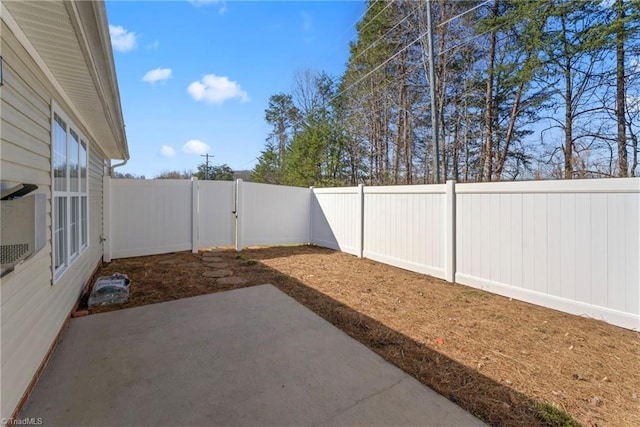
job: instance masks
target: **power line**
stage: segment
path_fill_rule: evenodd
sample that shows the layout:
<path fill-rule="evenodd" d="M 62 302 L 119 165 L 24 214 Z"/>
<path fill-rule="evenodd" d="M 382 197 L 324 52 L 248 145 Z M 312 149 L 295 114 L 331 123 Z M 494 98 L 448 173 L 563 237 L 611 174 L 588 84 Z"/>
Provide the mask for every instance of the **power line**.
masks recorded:
<path fill-rule="evenodd" d="M 246 163 L 240 165 L 240 169 L 241 168 L 257 160 L 259 160 L 260 156 L 258 156 L 251 160 L 246 162 Z"/>
<path fill-rule="evenodd" d="M 363 19 L 371 7 L 379 1 L 384 1 L 382 0 L 375 0 L 377 1 L 370 2 L 366 9 L 355 22 L 347 27 L 340 36 L 340 39 L 354 26 Z M 372 18 L 364 24 L 362 28 L 360 29 L 361 31 L 365 28 L 386 10 L 390 6 L 392 5 L 395 0 L 390 0 L 385 7 Z M 387 32 L 381 37 L 377 40 L 370 44 L 365 51 L 377 43 L 385 37 L 389 32 Z M 353 60 L 357 59 L 363 52 L 362 52 L 353 59 Z"/>
<path fill-rule="evenodd" d="M 338 39 L 339 44 L 343 40 L 344 36 L 351 30 L 351 28 L 356 26 L 362 19 L 367 13 L 370 9 L 375 3 L 371 1 L 359 17 L 342 32 Z M 333 59 L 338 54 L 334 50 L 327 58 L 324 62 L 326 63 Z M 348 42 L 351 42 L 351 38 L 349 38 Z"/>
<path fill-rule="evenodd" d="M 366 22 L 362 28 L 363 29 L 365 28 L 379 16 L 388 8 L 394 3 L 394 0 L 389 0 L 386 6 L 379 12 L 373 18 L 367 22 Z M 379 1 L 384 1 L 382 0 L 377 0 L 373 2 L 372 2 L 365 12 L 366 13 L 361 16 L 365 17 L 364 16 L 371 6 L 372 6 Z"/>
<path fill-rule="evenodd" d="M 357 54 L 354 58 L 350 58 L 350 61 L 354 61 L 356 60 L 370 49 L 375 46 L 378 42 L 385 38 L 394 30 L 400 25 L 412 16 L 417 11 L 418 7 L 416 7 L 410 13 L 388 30 L 380 37 L 373 42 L 368 45 L 363 51 Z"/>
<path fill-rule="evenodd" d="M 400 50 L 362 77 L 334 96 L 332 100 L 343 94 L 367 78 L 382 67 L 420 40 L 430 32 L 426 31 L 421 34 L 413 41 Z M 437 54 L 440 55 L 454 49 L 464 45 L 500 27 L 501 25 L 494 27 L 483 33 L 475 36 L 457 45 L 450 47 L 443 51 Z M 466 11 L 459 14 L 438 25 L 443 25 L 461 16 L 489 3 L 492 0 L 486 0 L 486 1 Z M 417 9 L 417 7 L 400 22 L 401 23 L 410 17 Z M 366 51 L 381 39 L 381 37 L 365 49 Z M 392 3 L 390 0 L 388 7 Z M 399 23 L 392 27 L 395 28 Z"/>
<path fill-rule="evenodd" d="M 343 94 L 362 81 L 368 77 L 388 63 L 394 59 L 399 55 L 421 39 L 428 33 L 426 31 L 420 35 L 415 40 L 408 44 L 393 55 L 370 71 L 365 75 L 351 84 L 346 88 L 330 99 L 333 100 Z"/>
<path fill-rule="evenodd" d="M 339 40 L 341 40 L 347 32 L 359 22 L 366 14 L 372 6 L 373 6 L 374 2 L 371 2 L 365 9 L 365 11 L 350 25 L 345 29 L 341 35 L 340 34 Z"/>
<path fill-rule="evenodd" d="M 392 31 L 408 19 L 413 16 L 420 6 L 420 2 L 416 2 L 417 6 L 407 15 L 401 20 L 388 30 L 380 37 L 373 42 L 368 45 L 363 51 L 350 60 L 354 61 L 365 53 L 388 35 Z M 438 24 L 436 27 L 440 27 L 483 6 L 491 2 L 493 0 L 487 0 L 482 3 L 475 6 L 461 13 Z M 388 7 L 393 3 L 393 1 L 389 1 L 387 6 L 383 9 L 373 18 L 367 22 L 363 28 L 374 20 Z M 371 3 L 365 12 L 361 15 L 360 19 L 364 16 L 369 9 L 374 3 Z"/>
<path fill-rule="evenodd" d="M 438 28 L 448 23 L 477 9 L 491 2 L 491 0 L 486 0 L 486 1 L 471 8 L 457 15 L 442 22 L 435 26 Z"/>
<path fill-rule="evenodd" d="M 451 46 L 444 50 L 438 53 L 438 55 L 441 55 L 450 51 L 451 50 L 464 46 L 477 39 L 493 31 L 494 31 L 504 25 L 505 24 L 501 24 L 493 27 L 486 31 L 480 34 L 475 35 L 455 45 Z M 505 39 L 507 38 L 503 38 L 501 41 Z"/>

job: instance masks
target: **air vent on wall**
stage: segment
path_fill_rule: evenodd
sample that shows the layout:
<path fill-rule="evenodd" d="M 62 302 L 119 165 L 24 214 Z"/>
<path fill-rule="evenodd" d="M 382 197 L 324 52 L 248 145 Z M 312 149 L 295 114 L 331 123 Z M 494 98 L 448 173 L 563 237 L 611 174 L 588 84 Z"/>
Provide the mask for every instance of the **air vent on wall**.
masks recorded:
<path fill-rule="evenodd" d="M 25 196 L 38 188 L 36 184 L 19 184 L 19 185 L 3 190 L 0 194 L 0 200 L 4 201 L 5 200 L 11 200 Z"/>
<path fill-rule="evenodd" d="M 38 188 L 31 184 L 22 184 L 2 192 L 0 199 L 0 220 L 1 224 L 0 237 L 0 277 L 14 270 L 17 265 L 34 255 L 45 246 L 46 236 L 46 194 L 25 195 Z"/>

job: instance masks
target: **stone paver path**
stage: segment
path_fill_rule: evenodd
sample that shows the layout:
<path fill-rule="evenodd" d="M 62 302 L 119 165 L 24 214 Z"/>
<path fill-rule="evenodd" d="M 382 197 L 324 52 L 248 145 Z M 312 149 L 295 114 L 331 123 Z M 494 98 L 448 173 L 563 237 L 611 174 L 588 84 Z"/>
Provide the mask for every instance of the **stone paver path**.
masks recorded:
<path fill-rule="evenodd" d="M 207 250 L 209 251 L 205 251 L 204 254 L 206 254 L 204 255 L 217 253 L 222 252 L 226 249 L 220 248 L 211 248 Z"/>
<path fill-rule="evenodd" d="M 229 270 L 215 270 L 213 271 L 207 271 L 202 274 L 202 276 L 212 278 L 221 278 L 233 275 L 233 272 Z"/>
<path fill-rule="evenodd" d="M 222 258 L 220 253 L 226 249 L 216 248 L 212 248 L 207 251 L 202 253 L 202 265 L 206 267 L 214 269 L 214 270 L 205 271 L 202 275 L 204 277 L 217 279 L 216 283 L 220 285 L 243 285 L 247 283 L 247 280 L 241 277 L 234 276 L 233 271 L 229 269 L 229 263 Z"/>
<path fill-rule="evenodd" d="M 223 262 L 223 258 L 216 256 L 203 256 L 203 261 L 206 262 Z"/>
<path fill-rule="evenodd" d="M 204 265 L 207 267 L 214 268 L 224 268 L 228 267 L 228 264 L 223 262 L 214 262 L 210 263 Z"/>
<path fill-rule="evenodd" d="M 240 277 L 234 276 L 230 276 L 232 277 L 225 277 L 217 279 L 217 283 L 221 285 L 243 285 L 247 283 L 248 282 L 244 279 Z"/>

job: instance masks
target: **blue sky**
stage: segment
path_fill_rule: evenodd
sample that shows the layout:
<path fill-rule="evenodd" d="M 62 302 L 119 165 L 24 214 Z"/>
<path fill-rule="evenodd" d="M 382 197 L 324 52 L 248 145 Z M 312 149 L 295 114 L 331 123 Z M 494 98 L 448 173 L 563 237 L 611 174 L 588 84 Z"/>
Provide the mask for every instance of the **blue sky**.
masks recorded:
<path fill-rule="evenodd" d="M 106 1 L 123 112 L 131 158 L 127 165 L 117 170 L 153 178 L 164 170 L 196 170 L 205 152 L 214 155 L 213 164 L 227 164 L 234 170 L 252 169 L 270 130 L 264 119 L 264 112 L 270 96 L 279 92 L 290 92 L 294 75 L 306 68 L 339 77 L 344 70 L 349 53 L 348 42 L 356 37 L 355 25 L 365 10 L 365 1 L 199 1 Z"/>

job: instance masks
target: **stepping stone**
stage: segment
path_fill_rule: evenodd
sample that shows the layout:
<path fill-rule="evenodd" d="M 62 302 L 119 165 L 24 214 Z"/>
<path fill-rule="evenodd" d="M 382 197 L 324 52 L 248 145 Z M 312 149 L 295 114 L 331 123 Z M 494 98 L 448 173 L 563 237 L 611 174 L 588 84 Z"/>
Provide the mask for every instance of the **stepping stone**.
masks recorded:
<path fill-rule="evenodd" d="M 214 262 L 205 265 L 206 267 L 217 268 L 224 268 L 228 267 L 228 264 L 223 262 Z"/>
<path fill-rule="evenodd" d="M 202 276 L 206 277 L 215 278 L 222 278 L 233 275 L 233 272 L 229 270 L 217 270 L 213 271 L 207 271 L 202 274 Z"/>
<path fill-rule="evenodd" d="M 211 248 L 209 249 L 203 253 L 203 255 L 208 256 L 208 255 L 213 256 L 215 256 L 217 253 L 222 252 L 225 250 L 221 248 Z"/>
<path fill-rule="evenodd" d="M 191 262 L 189 263 L 185 263 L 180 265 L 181 267 L 190 268 L 197 268 L 202 267 L 202 264 L 198 262 Z"/>
<path fill-rule="evenodd" d="M 231 277 L 226 277 L 220 278 L 217 280 L 217 284 L 222 285 L 243 285 L 247 283 L 247 281 L 240 277 L 235 276 Z"/>
<path fill-rule="evenodd" d="M 203 261 L 208 262 L 222 262 L 223 260 L 223 258 L 216 256 L 203 256 Z"/>

